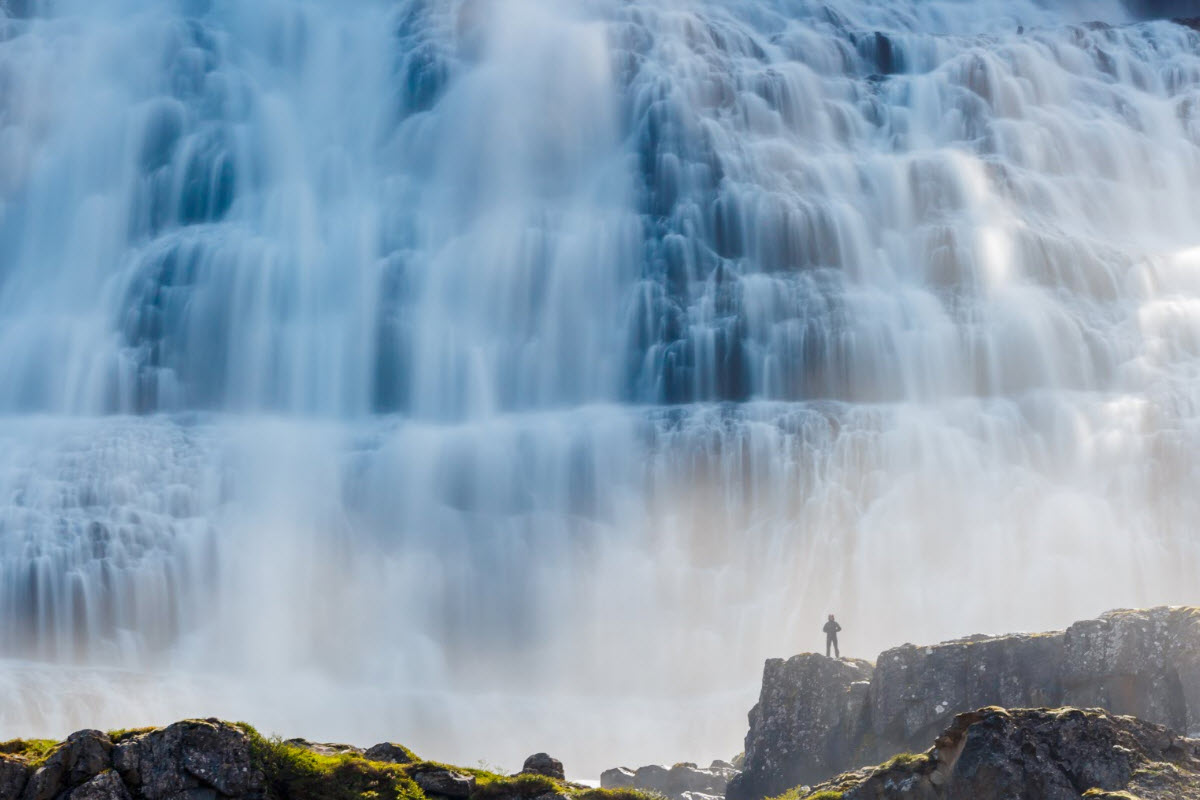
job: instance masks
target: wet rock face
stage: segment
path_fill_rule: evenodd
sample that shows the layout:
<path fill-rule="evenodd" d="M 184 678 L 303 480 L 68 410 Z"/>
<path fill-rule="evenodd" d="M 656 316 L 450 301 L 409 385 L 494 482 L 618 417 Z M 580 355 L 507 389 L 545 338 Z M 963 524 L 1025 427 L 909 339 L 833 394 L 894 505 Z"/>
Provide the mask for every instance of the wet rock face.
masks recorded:
<path fill-rule="evenodd" d="M 1041 800 L 1079 800 L 1084 797 L 1128 800 L 1131 796 L 1145 800 L 1188 800 L 1200 797 L 1200 741 L 1180 737 L 1164 727 L 1098 710 L 1063 709 L 1010 711 L 993 707 L 959 715 L 926 753 L 840 776 L 808 790 L 813 795 L 823 792 L 841 793 L 842 800 L 1007 800 L 1011 798 L 1037 798 Z"/>
<path fill-rule="evenodd" d="M 1024 707 L 1097 707 L 1164 725 L 1187 735 L 1200 735 L 1200 609 L 1184 607 L 1111 612 L 1098 619 L 1078 622 L 1065 631 L 1046 634 L 969 638 L 927 647 L 907 645 L 881 653 L 873 670 L 811 655 L 767 662 L 759 704 L 751 711 L 744 773 L 729 785 L 730 800 L 756 800 L 821 780 L 860 764 L 881 761 L 897 753 L 920 750 L 959 714 L 985 706 Z"/>

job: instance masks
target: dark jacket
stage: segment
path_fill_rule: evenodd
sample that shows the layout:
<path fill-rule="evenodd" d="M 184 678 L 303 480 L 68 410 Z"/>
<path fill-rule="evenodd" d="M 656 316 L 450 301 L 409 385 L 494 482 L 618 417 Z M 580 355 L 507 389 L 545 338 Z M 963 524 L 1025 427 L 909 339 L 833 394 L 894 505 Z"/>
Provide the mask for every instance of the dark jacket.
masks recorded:
<path fill-rule="evenodd" d="M 840 624 L 835 621 L 831 620 L 825 623 L 823 630 L 828 637 L 835 637 L 837 633 L 842 630 Z"/>

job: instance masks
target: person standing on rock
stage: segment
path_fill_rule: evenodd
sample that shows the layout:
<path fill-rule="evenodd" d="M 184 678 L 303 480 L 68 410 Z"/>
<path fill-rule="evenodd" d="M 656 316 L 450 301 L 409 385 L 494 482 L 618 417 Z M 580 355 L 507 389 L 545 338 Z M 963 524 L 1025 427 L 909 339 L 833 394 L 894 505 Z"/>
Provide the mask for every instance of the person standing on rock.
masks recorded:
<path fill-rule="evenodd" d="M 826 635 L 826 656 L 829 658 L 831 647 L 835 658 L 840 658 L 840 653 L 837 634 L 843 629 L 835 619 L 835 614 L 829 614 L 827 622 L 823 625 L 823 630 Z"/>

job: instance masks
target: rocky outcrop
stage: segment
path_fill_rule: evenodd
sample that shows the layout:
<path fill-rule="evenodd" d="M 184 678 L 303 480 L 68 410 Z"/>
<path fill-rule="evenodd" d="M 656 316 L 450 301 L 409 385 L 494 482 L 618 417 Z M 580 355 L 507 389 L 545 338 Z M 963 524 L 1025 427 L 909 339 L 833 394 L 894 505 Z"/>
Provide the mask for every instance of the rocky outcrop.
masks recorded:
<path fill-rule="evenodd" d="M 565 775 L 563 765 L 561 761 L 544 753 L 537 753 L 527 758 L 520 773 L 525 774 L 537 774 L 560 780 L 565 780 Z"/>
<path fill-rule="evenodd" d="M 863 662 L 837 661 L 810 654 L 766 662 L 760 702 L 751 710 L 743 773 L 729 784 L 729 800 L 753 800 L 778 794 L 800 784 L 815 783 L 856 765 L 884 760 L 893 754 L 920 749 L 960 713 L 985 706 L 1024 707 L 1080 706 L 1105 708 L 1114 713 L 1132 715 L 1193 736 L 1200 732 L 1200 608 L 1178 607 L 1136 611 L 1115 611 L 1055 633 L 993 637 L 978 636 L 927 647 L 906 645 L 881 653 L 873 670 Z"/>
<path fill-rule="evenodd" d="M 411 775 L 416 783 L 426 794 L 449 798 L 468 798 L 475 789 L 476 781 L 474 776 L 437 766 L 416 771 Z"/>
<path fill-rule="evenodd" d="M 566 781 L 562 762 L 542 752 L 527 759 L 522 772 L 511 776 L 422 760 L 405 746 L 389 741 L 364 749 L 351 745 L 315 742 L 304 739 L 268 739 L 244 723 L 233 724 L 212 719 L 183 721 L 163 728 L 112 732 L 80 731 L 63 742 L 13 740 L 0 743 L 0 800 L 654 800 L 646 794 L 627 790 L 617 793 Z"/>
<path fill-rule="evenodd" d="M 418 759 L 412 751 L 402 745 L 391 742 L 384 742 L 372 746 L 364 752 L 364 756 L 367 760 L 396 764 L 404 764 L 415 763 Z"/>
<path fill-rule="evenodd" d="M 1007 800 L 1018 797 L 1045 800 L 1103 799 L 1116 800 L 1200 800 L 1200 741 L 1180 737 L 1165 727 L 1095 709 L 1009 710 L 991 707 L 958 716 L 925 754 L 900 756 L 881 766 L 843 774 L 821 785 L 796 791 L 794 797 L 837 797 L 847 800 Z"/>
<path fill-rule="evenodd" d="M 760 701 L 750 712 L 751 736 L 747 736 L 746 769 L 730 785 L 727 795 L 760 797 L 837 772 L 858 761 L 856 756 L 868 722 L 867 710 L 873 667 L 866 661 L 837 660 L 814 654 L 804 654 L 788 660 L 773 659 L 766 663 Z"/>
<path fill-rule="evenodd" d="M 214 793 L 226 798 L 257 798 L 263 795 L 263 775 L 252 766 L 249 738 L 242 728 L 216 720 L 189 720 L 134 736 L 116 746 L 112 755 L 113 766 L 140 800 L 215 800 Z"/>
<path fill-rule="evenodd" d="M 601 786 L 605 789 L 634 789 L 658 794 L 674 800 L 702 800 L 709 797 L 724 797 L 729 781 L 739 772 L 725 761 L 715 761 L 706 769 L 689 762 L 676 764 L 669 768 L 657 765 L 644 766 L 636 770 L 620 767 L 605 771 L 601 776 Z"/>
<path fill-rule="evenodd" d="M 219 800 L 260 800 L 264 797 L 263 775 L 252 765 L 248 735 L 242 728 L 215 720 L 188 720 L 165 728 L 125 734 L 115 743 L 108 734 L 91 729 L 77 732 L 45 754 L 19 748 L 0 756 L 0 800 Z"/>
<path fill-rule="evenodd" d="M 29 777 L 22 795 L 22 800 L 51 800 L 83 784 L 110 767 L 110 760 L 114 745 L 109 737 L 100 731 L 86 730 L 74 733 L 52 753 Z"/>

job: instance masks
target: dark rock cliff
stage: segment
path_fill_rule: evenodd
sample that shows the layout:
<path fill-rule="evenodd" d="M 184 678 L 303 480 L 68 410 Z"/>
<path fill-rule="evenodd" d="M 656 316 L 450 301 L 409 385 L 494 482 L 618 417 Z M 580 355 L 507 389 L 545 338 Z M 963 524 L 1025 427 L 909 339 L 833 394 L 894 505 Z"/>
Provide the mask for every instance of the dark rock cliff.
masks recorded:
<path fill-rule="evenodd" d="M 867 664 L 835 661 L 811 654 L 767 662 L 760 701 L 751 712 L 744 771 L 728 785 L 729 800 L 753 800 L 778 794 L 799 784 L 816 783 L 844 770 L 923 748 L 960 713 L 991 705 L 1013 708 L 1071 706 L 1104 708 L 1116 714 L 1129 714 L 1192 736 L 1200 732 L 1200 608 L 1180 607 L 1133 611 L 1115 611 L 1055 633 L 971 638 L 925 647 L 906 645 L 881 653 L 873 670 Z"/>

